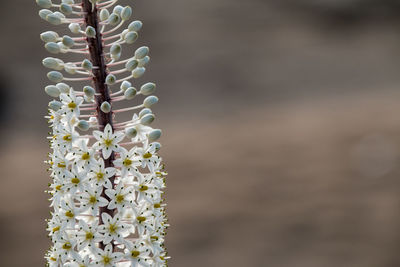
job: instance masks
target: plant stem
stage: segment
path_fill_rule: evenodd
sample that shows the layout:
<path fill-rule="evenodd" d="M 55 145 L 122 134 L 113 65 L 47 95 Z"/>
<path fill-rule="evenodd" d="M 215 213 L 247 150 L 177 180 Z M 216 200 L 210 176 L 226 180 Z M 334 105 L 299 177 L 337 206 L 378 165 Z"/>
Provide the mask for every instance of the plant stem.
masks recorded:
<path fill-rule="evenodd" d="M 104 127 L 109 123 L 113 129 L 112 112 L 106 113 L 102 112 L 100 109 L 101 104 L 105 101 L 111 103 L 111 100 L 108 87 L 105 81 L 107 75 L 107 71 L 103 54 L 102 36 L 100 31 L 97 10 L 96 6 L 93 7 L 91 2 L 88 0 L 82 0 L 82 6 L 85 13 L 85 20 L 86 26 L 92 26 L 96 32 L 96 38 L 87 38 L 87 42 L 89 47 L 89 51 L 92 64 L 97 67 L 92 70 L 94 87 L 98 95 L 96 95 L 97 113 L 97 117 L 100 131 L 103 131 Z M 101 216 L 102 213 L 106 213 L 113 217 L 116 210 L 111 210 L 106 207 L 101 207 L 99 215 L 99 225 L 103 224 Z M 111 155 L 108 159 L 104 159 L 105 167 L 114 167 L 113 163 L 115 156 L 113 151 Z M 102 195 L 100 195 L 108 200 L 110 200 L 105 193 L 105 189 L 103 186 Z M 113 188 L 114 186 L 115 175 L 109 179 L 112 185 Z M 103 242 L 100 242 L 99 247 L 103 250 L 105 246 Z M 113 247 L 114 249 L 114 243 L 112 243 Z"/>

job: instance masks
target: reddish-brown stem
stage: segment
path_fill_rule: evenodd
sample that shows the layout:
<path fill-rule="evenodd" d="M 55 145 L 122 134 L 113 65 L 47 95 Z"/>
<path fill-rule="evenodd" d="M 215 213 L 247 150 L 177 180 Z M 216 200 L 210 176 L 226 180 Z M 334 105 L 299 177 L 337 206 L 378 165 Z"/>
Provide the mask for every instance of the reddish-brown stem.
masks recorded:
<path fill-rule="evenodd" d="M 102 36 L 100 30 L 97 8 L 92 6 L 91 2 L 88 0 L 82 0 L 82 9 L 85 14 L 85 22 L 86 26 L 92 26 L 96 32 L 96 38 L 87 38 L 87 39 L 91 61 L 94 66 L 98 66 L 98 68 L 92 70 L 93 74 L 93 83 L 97 94 L 96 97 L 96 103 L 97 117 L 100 131 L 102 131 L 107 124 L 109 124 L 113 127 L 112 112 L 106 113 L 102 112 L 100 109 L 101 104 L 105 101 L 111 103 L 110 93 L 107 85 L 105 81 L 107 75 L 107 71 L 103 54 Z M 115 210 L 111 210 L 106 207 L 100 207 L 100 213 L 99 224 L 103 224 L 101 216 L 102 213 L 106 213 L 113 217 Z M 105 167 L 113 167 L 113 163 L 115 156 L 114 151 L 108 159 L 104 159 Z M 110 200 L 105 193 L 105 189 L 103 187 L 102 196 L 108 200 Z M 109 178 L 114 188 L 114 184 L 115 176 Z M 105 246 L 103 242 L 101 241 L 99 245 L 103 250 Z"/>

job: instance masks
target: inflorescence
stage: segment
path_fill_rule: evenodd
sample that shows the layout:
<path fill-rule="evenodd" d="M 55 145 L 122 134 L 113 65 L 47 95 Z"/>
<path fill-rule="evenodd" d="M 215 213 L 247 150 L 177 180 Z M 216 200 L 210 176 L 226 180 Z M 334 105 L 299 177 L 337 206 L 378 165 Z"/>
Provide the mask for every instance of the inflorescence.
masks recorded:
<path fill-rule="evenodd" d="M 52 179 L 48 192 L 51 196 L 51 218 L 47 220 L 47 227 L 52 245 L 45 257 L 49 266 L 68 266 L 73 267 L 96 266 L 138 267 L 145 266 L 167 266 L 167 256 L 164 246 L 167 223 L 163 193 L 166 173 L 161 159 L 157 154 L 161 147 L 157 141 L 161 135 L 161 130 L 150 127 L 155 118 L 151 108 L 159 99 L 152 95 L 156 88 L 154 83 L 148 82 L 136 89 L 132 80 L 142 76 L 150 59 L 148 47 L 143 46 L 136 49 L 132 57 L 122 58 L 122 46 L 135 43 L 143 23 L 138 20 L 128 23 L 132 13 L 132 7 L 117 5 L 118 0 L 83 0 L 76 4 L 74 0 L 61 0 L 58 5 L 49 0 L 35 0 L 42 9 L 38 12 L 41 18 L 54 25 L 66 24 L 65 30 L 69 35 L 60 35 L 53 31 L 45 31 L 39 36 L 45 44 L 46 50 L 52 54 L 68 54 L 81 59 L 70 63 L 55 57 L 46 57 L 42 62 L 45 67 L 52 70 L 46 75 L 53 84 L 45 87 L 45 92 L 54 99 L 49 104 L 48 119 L 51 129 L 49 140 L 52 151 L 47 162 Z M 113 108 L 127 100 L 137 99 L 140 95 L 145 96 L 142 103 L 135 106 Z M 117 113 L 137 110 L 130 119 L 120 122 L 116 121 Z"/>

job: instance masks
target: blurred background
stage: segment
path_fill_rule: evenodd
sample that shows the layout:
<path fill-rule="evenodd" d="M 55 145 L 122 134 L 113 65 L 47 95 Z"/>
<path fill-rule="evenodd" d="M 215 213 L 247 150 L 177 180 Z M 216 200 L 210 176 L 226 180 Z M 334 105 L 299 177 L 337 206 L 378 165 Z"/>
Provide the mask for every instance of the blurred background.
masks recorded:
<path fill-rule="evenodd" d="M 244 267 L 391 267 L 400 266 L 400 81 L 400 1 L 394 0 L 169 0 L 121 1 L 133 5 L 135 18 L 144 21 L 141 37 L 132 50 L 143 44 L 150 45 L 152 60 L 144 80 L 157 81 L 160 102 L 155 109 L 157 116 L 156 126 L 163 129 L 162 152 L 169 172 L 167 198 L 171 226 L 167 239 L 171 267 Z M 49 150 L 46 139 L 48 129 L 44 117 L 49 99 L 42 88 L 49 83 L 41 59 L 48 56 L 39 37 L 40 32 L 53 28 L 37 16 L 38 8 L 33 0 L 15 0 L 2 3 L 0 57 L 0 115 L 0 178 L 0 250 L 1 266 L 44 266 L 43 254 L 50 244 L 46 236 L 44 219 L 50 216 L 45 188 L 50 180 L 43 162 Z"/>

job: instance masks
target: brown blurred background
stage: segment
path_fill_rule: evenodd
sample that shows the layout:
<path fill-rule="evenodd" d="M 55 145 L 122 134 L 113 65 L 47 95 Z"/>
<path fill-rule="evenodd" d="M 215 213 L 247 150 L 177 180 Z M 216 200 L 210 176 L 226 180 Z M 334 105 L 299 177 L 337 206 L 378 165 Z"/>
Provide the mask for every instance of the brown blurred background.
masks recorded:
<path fill-rule="evenodd" d="M 158 116 L 155 124 L 163 129 L 162 150 L 169 171 L 167 197 L 171 227 L 167 239 L 171 267 L 248 267 L 400 267 L 400 15 L 400 0 L 162 0 L 128 1 L 134 8 L 134 17 L 145 23 L 136 47 L 145 43 L 150 46 L 152 60 L 144 79 L 157 81 L 161 101 L 154 110 Z M 0 266 L 44 266 L 43 254 L 49 243 L 46 237 L 44 218 L 48 217 L 47 195 L 43 192 L 50 180 L 43 163 L 49 150 L 45 138 L 48 130 L 44 118 L 48 98 L 42 89 L 48 83 L 41 59 L 48 56 L 39 37 L 39 33 L 52 28 L 37 16 L 38 8 L 33 0 L 2 1 L 0 69 L 1 124 L 0 153 L 1 186 L 0 191 Z"/>

